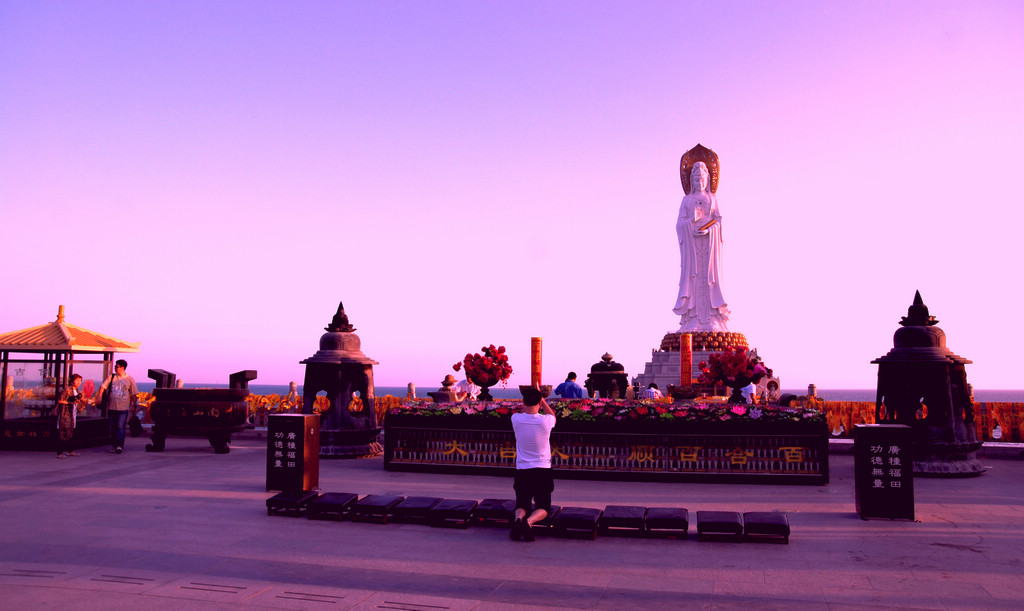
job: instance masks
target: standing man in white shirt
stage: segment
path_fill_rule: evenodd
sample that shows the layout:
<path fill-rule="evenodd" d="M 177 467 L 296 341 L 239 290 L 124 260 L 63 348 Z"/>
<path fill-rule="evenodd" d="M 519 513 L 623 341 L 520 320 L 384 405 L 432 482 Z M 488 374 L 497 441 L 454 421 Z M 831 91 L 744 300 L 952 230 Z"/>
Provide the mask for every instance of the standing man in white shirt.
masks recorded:
<path fill-rule="evenodd" d="M 123 453 L 125 441 L 125 428 L 130 414 L 137 410 L 138 404 L 137 396 L 139 392 L 135 381 L 131 376 L 126 374 L 127 362 L 120 358 L 115 364 L 115 373 L 101 385 L 98 398 L 107 392 L 111 393 L 108 405 L 108 415 L 110 423 L 112 449 L 110 451 L 119 454 Z"/>
<path fill-rule="evenodd" d="M 535 541 L 532 526 L 547 517 L 551 508 L 551 495 L 554 486 L 551 465 L 550 434 L 556 422 L 555 413 L 546 402 L 537 387 L 523 389 L 524 409 L 511 417 L 516 440 L 516 468 L 514 488 L 516 495 L 515 517 L 510 534 L 512 540 Z"/>

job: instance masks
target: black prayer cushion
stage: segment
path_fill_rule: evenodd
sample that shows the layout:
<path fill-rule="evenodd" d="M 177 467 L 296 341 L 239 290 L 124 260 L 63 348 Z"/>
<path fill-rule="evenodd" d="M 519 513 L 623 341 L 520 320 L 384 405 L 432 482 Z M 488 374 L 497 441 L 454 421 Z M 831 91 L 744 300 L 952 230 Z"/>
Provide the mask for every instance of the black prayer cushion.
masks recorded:
<path fill-rule="evenodd" d="M 396 516 L 424 516 L 430 510 L 443 500 L 439 497 L 426 497 L 412 496 L 406 498 L 394 506 L 394 513 Z"/>
<path fill-rule="evenodd" d="M 790 528 L 787 513 L 776 511 L 774 512 L 747 512 L 743 514 L 746 535 L 757 535 L 787 537 L 790 535 Z"/>
<path fill-rule="evenodd" d="M 646 510 L 644 506 L 624 506 L 610 505 L 605 507 L 601 519 L 601 527 L 615 527 L 638 528 L 642 527 Z"/>
<path fill-rule="evenodd" d="M 580 507 L 563 507 L 559 513 L 555 521 L 559 527 L 568 529 L 589 530 L 595 528 L 603 512 L 599 509 Z"/>
<path fill-rule="evenodd" d="M 339 515 L 343 513 L 348 509 L 350 505 L 358 499 L 358 495 L 353 493 L 325 493 L 310 502 L 309 507 L 309 517 L 314 518 L 323 514 L 334 514 Z"/>
<path fill-rule="evenodd" d="M 738 536 L 743 534 L 743 525 L 741 516 L 738 512 L 720 511 L 697 511 L 698 530 L 698 534 L 729 534 Z"/>
<path fill-rule="evenodd" d="M 645 521 L 647 529 L 688 529 L 688 510 L 685 508 L 667 507 L 651 507 L 646 509 Z"/>

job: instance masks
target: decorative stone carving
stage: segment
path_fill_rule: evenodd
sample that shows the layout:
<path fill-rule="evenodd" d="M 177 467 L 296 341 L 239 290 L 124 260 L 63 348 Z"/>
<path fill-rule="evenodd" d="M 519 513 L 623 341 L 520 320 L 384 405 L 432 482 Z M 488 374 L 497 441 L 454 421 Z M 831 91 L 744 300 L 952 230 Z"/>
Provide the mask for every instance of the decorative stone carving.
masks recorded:
<path fill-rule="evenodd" d="M 894 348 L 885 355 L 871 362 L 879 365 L 876 405 L 876 419 L 877 423 L 909 425 L 915 433 L 914 474 L 951 477 L 980 475 L 985 468 L 976 457 L 976 452 L 982 445 L 976 435 L 972 402 L 965 366 L 972 362 L 947 350 L 945 336 L 918 293 L 894 336 Z"/>
<path fill-rule="evenodd" d="M 312 356 L 300 362 L 306 366 L 303 401 L 303 413 L 314 414 L 314 404 L 318 393 L 324 392 L 329 402 L 328 408 L 321 413 L 320 450 L 321 457 L 350 458 L 380 454 L 383 450 L 377 438 L 381 430 L 376 422 L 374 388 L 372 367 L 378 363 L 366 357 L 361 350 L 361 343 L 340 302 L 338 310 L 319 342 L 320 349 Z M 358 393 L 362 407 L 356 413 L 350 410 L 354 393 Z"/>

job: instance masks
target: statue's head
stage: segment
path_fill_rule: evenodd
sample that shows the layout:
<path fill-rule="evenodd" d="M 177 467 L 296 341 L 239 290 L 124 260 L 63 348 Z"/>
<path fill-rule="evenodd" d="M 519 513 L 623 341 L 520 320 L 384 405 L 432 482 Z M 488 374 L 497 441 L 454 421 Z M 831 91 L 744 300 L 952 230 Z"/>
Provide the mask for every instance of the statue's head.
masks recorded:
<path fill-rule="evenodd" d="M 710 174 L 707 167 L 704 162 L 696 162 L 691 170 L 690 181 L 690 193 L 697 192 L 704 192 L 708 190 L 710 178 Z"/>

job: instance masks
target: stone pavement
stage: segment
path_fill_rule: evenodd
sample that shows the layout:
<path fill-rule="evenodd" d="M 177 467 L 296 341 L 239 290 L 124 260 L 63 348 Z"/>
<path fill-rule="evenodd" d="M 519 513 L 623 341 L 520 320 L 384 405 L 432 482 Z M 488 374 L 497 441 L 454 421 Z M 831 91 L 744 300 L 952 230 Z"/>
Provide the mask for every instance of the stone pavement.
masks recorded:
<path fill-rule="evenodd" d="M 225 609 L 248 608 L 419 610 L 557 608 L 602 609 L 670 608 L 675 609 L 1024 609 L 1024 461 L 1008 458 L 984 458 L 989 472 L 974 479 L 915 479 L 917 522 L 860 520 L 855 512 L 852 455 L 832 454 L 831 484 L 819 487 L 571 481 L 556 481 L 556 504 L 602 508 L 609 503 L 688 507 L 692 515 L 689 540 L 655 540 L 600 536 L 596 541 L 539 537 L 535 543 L 512 543 L 503 529 L 476 526 L 465 530 L 412 525 L 314 521 L 265 515 L 265 441 L 249 433 L 234 442 L 229 455 L 215 455 L 205 440 L 171 437 L 163 454 L 144 453 L 145 438 L 130 439 L 125 455 L 113 455 L 104 448 L 82 449 L 82 456 L 57 461 L 51 453 L 0 452 L 0 609 Z M 384 472 L 378 459 L 320 461 L 321 491 L 471 498 L 510 497 L 509 478 Z M 793 533 L 789 544 L 696 542 L 694 522 L 696 510 L 788 511 Z"/>

